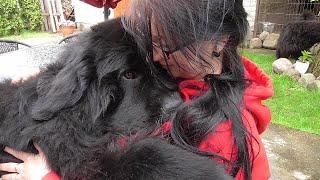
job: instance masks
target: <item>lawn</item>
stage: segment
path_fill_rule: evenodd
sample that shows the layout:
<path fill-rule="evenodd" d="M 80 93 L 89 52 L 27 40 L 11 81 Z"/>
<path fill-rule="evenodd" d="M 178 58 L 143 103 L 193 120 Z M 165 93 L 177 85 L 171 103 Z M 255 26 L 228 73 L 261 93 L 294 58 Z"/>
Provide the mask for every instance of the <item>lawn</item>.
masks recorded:
<path fill-rule="evenodd" d="M 272 121 L 274 124 L 278 124 L 308 132 L 320 135 L 320 92 L 309 91 L 305 88 L 285 75 L 279 75 L 272 72 L 272 63 L 276 58 L 274 54 L 268 53 L 254 53 L 250 50 L 241 50 L 242 55 L 246 56 L 255 62 L 268 74 L 269 74 L 273 81 L 275 90 L 275 95 L 272 99 L 265 102 L 271 109 L 273 114 L 273 118 Z"/>
<path fill-rule="evenodd" d="M 38 32 L 22 31 L 20 35 L 16 35 L 0 37 L 0 39 L 12 40 L 16 40 L 16 41 L 32 38 L 43 38 L 52 36 L 53 35 L 47 32 Z"/>

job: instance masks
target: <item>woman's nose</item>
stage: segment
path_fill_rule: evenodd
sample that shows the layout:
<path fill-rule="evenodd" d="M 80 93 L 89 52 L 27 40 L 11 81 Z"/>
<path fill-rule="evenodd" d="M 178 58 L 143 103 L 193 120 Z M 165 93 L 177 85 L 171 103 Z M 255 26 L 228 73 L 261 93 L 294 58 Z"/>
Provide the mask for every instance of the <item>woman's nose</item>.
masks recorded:
<path fill-rule="evenodd" d="M 153 48 L 153 60 L 154 62 L 158 62 L 162 60 L 160 59 L 163 59 L 163 56 L 159 49 L 155 48 Z"/>

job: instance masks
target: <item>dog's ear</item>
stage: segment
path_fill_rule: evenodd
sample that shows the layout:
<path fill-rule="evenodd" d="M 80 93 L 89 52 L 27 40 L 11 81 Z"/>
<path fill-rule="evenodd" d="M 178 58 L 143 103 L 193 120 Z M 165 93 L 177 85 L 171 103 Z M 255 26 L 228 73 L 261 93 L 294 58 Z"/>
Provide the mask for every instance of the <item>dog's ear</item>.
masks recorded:
<path fill-rule="evenodd" d="M 95 53 L 84 50 L 73 48 L 71 52 L 67 52 L 61 57 L 65 59 L 65 65 L 60 71 L 49 85 L 50 86 L 48 92 L 44 96 L 40 96 L 38 100 L 35 103 L 32 109 L 32 115 L 33 119 L 38 120 L 48 120 L 52 118 L 57 112 L 61 110 L 72 106 L 76 104 L 81 98 L 89 85 L 91 81 L 93 76 L 95 76 L 96 72 L 94 64 Z"/>

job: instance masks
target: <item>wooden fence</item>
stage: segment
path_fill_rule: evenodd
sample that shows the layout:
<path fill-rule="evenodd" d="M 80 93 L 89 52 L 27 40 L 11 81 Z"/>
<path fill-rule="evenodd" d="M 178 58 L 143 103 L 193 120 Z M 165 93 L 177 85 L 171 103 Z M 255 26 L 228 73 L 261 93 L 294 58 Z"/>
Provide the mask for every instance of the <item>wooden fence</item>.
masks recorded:
<path fill-rule="evenodd" d="M 64 17 L 62 5 L 61 0 L 39 0 L 40 2 L 44 22 L 43 30 L 48 31 L 55 32 L 59 31 L 59 25 L 64 22 L 66 21 Z"/>

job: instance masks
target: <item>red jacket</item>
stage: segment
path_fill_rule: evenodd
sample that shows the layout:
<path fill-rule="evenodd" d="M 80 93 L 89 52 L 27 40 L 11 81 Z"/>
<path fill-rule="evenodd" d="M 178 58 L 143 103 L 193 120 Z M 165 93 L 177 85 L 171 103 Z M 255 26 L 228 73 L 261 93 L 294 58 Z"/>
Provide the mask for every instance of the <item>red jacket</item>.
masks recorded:
<path fill-rule="evenodd" d="M 268 161 L 265 149 L 260 138 L 260 134 L 263 133 L 268 126 L 271 120 L 271 113 L 268 107 L 263 104 L 262 101 L 272 97 L 274 94 L 273 86 L 269 77 L 251 61 L 244 57 L 242 58 L 245 69 L 245 77 L 253 83 L 245 90 L 244 99 L 245 108 L 242 111 L 242 117 L 244 124 L 253 137 L 251 138 L 253 154 L 250 152 L 250 158 L 253 158 L 252 173 L 252 180 L 265 180 L 271 177 Z M 200 150 L 218 153 L 228 159 L 235 160 L 237 151 L 233 148 L 233 144 L 231 128 L 232 125 L 230 121 L 219 124 L 216 131 L 208 135 L 201 143 L 199 147 Z M 243 169 L 242 168 L 235 178 L 238 180 L 244 179 Z"/>
<path fill-rule="evenodd" d="M 242 111 L 242 117 L 244 124 L 253 137 L 251 137 L 252 147 L 252 154 L 250 151 L 250 156 L 253 160 L 252 171 L 252 180 L 268 180 L 271 176 L 268 161 L 264 147 L 261 140 L 260 135 L 268 126 L 271 120 L 271 113 L 268 107 L 263 105 L 262 101 L 272 97 L 274 93 L 272 83 L 269 77 L 251 61 L 243 56 L 242 58 L 245 69 L 245 77 L 252 82 L 249 87 L 245 90 L 244 99 L 245 108 Z M 218 125 L 215 131 L 210 134 L 200 143 L 199 150 L 217 153 L 230 160 L 235 161 L 237 158 L 237 151 L 234 147 L 231 129 L 232 125 L 231 121 L 227 121 Z M 207 85 L 203 81 L 191 80 L 181 81 L 179 85 L 181 95 L 185 102 L 192 100 L 195 97 L 199 96 L 203 89 L 207 89 Z M 43 180 L 60 180 L 54 173 L 49 173 Z M 171 124 L 168 122 L 163 125 L 160 131 L 170 132 Z M 240 170 L 236 177 L 236 180 L 240 180 L 244 179 L 243 173 L 243 169 Z"/>

